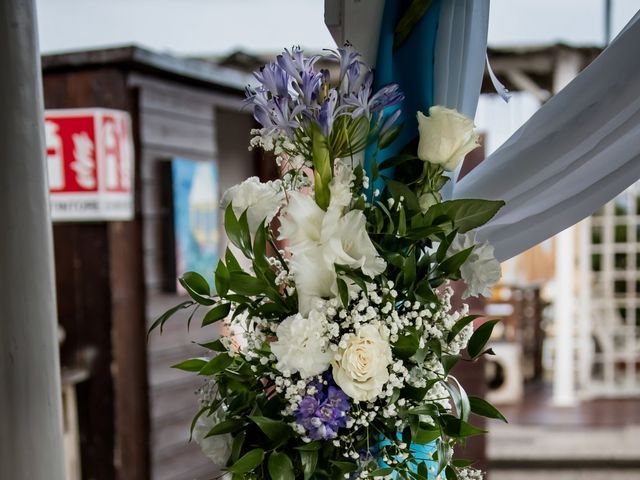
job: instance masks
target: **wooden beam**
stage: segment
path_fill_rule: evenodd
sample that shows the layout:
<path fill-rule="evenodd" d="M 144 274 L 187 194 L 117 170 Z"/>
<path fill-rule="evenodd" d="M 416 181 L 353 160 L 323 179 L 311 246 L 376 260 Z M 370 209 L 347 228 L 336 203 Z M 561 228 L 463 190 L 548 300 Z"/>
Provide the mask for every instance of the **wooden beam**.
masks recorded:
<path fill-rule="evenodd" d="M 520 90 L 528 92 L 535 96 L 542 104 L 550 98 L 551 94 L 547 91 L 541 88 L 526 74 L 521 69 L 511 67 L 504 72 L 508 79 L 512 83 Z"/>

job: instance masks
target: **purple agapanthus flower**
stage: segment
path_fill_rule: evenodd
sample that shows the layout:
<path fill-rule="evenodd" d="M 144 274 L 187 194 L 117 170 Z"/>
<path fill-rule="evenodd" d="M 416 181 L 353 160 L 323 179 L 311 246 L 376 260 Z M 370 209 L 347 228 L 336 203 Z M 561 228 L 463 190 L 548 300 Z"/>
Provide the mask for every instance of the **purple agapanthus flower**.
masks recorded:
<path fill-rule="evenodd" d="M 254 75 L 260 85 L 247 88 L 245 103 L 253 108 L 255 120 L 264 128 L 263 135 L 281 135 L 301 144 L 302 150 L 307 152 L 311 129 L 318 127 L 331 146 L 338 146 L 333 155 L 345 157 L 352 155 L 366 146 L 368 132 L 362 128 L 361 116 L 370 121 L 378 129 L 384 124 L 385 131 L 391 128 L 398 116 L 390 116 L 384 109 L 399 103 L 404 98 L 397 85 L 388 85 L 375 94 L 372 90 L 374 73 L 362 61 L 359 53 L 349 44 L 330 52 L 329 56 L 339 62 L 339 76 L 333 83 L 327 71 L 315 68 L 319 56 L 305 57 L 299 46 L 284 51 L 275 61 L 266 65 Z M 332 140 L 334 125 L 339 119 L 341 127 L 341 135 L 346 134 L 350 138 L 346 145 L 341 136 L 333 145 Z M 300 128 L 304 135 L 297 135 Z"/>
<path fill-rule="evenodd" d="M 315 389 L 315 393 L 305 395 L 300 402 L 296 414 L 296 422 L 304 428 L 306 433 L 311 440 L 329 440 L 337 437 L 339 429 L 346 427 L 349 420 L 348 413 L 350 406 L 349 398 L 333 381 L 329 375 L 327 385 L 318 381 L 310 382 L 306 390 Z"/>

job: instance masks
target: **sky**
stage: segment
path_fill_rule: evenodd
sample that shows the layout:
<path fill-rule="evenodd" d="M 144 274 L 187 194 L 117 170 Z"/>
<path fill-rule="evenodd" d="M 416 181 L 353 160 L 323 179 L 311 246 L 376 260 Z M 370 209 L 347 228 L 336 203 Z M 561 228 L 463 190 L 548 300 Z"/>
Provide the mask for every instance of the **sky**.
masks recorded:
<path fill-rule="evenodd" d="M 324 0 L 37 0 L 41 51 L 46 53 L 135 43 L 155 50 L 184 55 L 220 55 L 240 49 L 250 52 L 275 52 L 298 43 L 312 51 L 333 46 L 333 41 L 324 25 L 323 14 Z M 489 30 L 489 45 L 496 46 L 532 45 L 562 42 L 577 45 L 601 45 L 604 38 L 604 0 L 492 0 Z M 640 0 L 612 0 L 613 33 L 618 32 L 640 7 Z"/>

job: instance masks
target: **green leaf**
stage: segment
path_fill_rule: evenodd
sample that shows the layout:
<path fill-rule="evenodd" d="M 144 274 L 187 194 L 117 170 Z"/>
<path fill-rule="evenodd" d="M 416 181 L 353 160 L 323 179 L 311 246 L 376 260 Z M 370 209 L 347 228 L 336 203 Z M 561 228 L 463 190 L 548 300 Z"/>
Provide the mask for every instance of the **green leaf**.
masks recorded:
<path fill-rule="evenodd" d="M 214 341 L 205 343 L 196 343 L 200 346 L 209 350 L 217 352 L 226 352 L 227 350 L 222 343 L 223 342 L 219 339 Z"/>
<path fill-rule="evenodd" d="M 448 466 L 445 468 L 445 472 L 446 480 L 458 480 L 458 476 L 454 469 L 450 466 Z"/>
<path fill-rule="evenodd" d="M 473 465 L 475 462 L 471 460 L 461 459 L 456 459 L 451 462 L 451 465 L 458 468 L 464 468 Z"/>
<path fill-rule="evenodd" d="M 404 125 L 403 123 L 399 123 L 386 131 L 379 139 L 378 146 L 379 149 L 382 150 L 390 146 L 396 139 L 401 132 Z"/>
<path fill-rule="evenodd" d="M 213 375 L 222 371 L 229 367 L 233 361 L 232 357 L 225 353 L 221 353 L 212 358 L 200 371 L 200 375 L 208 376 Z"/>
<path fill-rule="evenodd" d="M 414 294 L 418 300 L 424 303 L 435 303 L 438 299 L 435 293 L 431 287 L 427 279 L 426 279 L 419 282 L 416 286 L 414 290 Z"/>
<path fill-rule="evenodd" d="M 234 463 L 239 459 L 242 447 L 244 443 L 246 436 L 246 431 L 240 431 L 235 437 L 233 441 L 232 448 L 231 458 Z"/>
<path fill-rule="evenodd" d="M 393 49 L 396 50 L 404 43 L 411 33 L 416 25 L 422 18 L 432 4 L 432 0 L 413 0 L 403 15 L 396 24 L 394 32 L 394 38 Z"/>
<path fill-rule="evenodd" d="M 397 232 L 399 236 L 405 236 L 407 232 L 406 227 L 406 215 L 404 207 L 401 207 L 399 212 L 398 223 L 398 228 Z"/>
<path fill-rule="evenodd" d="M 191 358 L 174 365 L 170 368 L 174 368 L 189 372 L 198 372 L 207 364 L 206 360 L 199 358 Z"/>
<path fill-rule="evenodd" d="M 266 256 L 267 232 L 263 221 L 256 231 L 253 245 L 254 259 L 254 268 L 263 272 L 270 271 L 271 269 Z"/>
<path fill-rule="evenodd" d="M 471 358 L 475 358 L 481 354 L 486 344 L 490 339 L 493 329 L 500 320 L 490 320 L 478 327 L 469 340 L 467 348 L 469 354 Z"/>
<path fill-rule="evenodd" d="M 448 443 L 448 442 L 441 440 L 437 442 L 437 454 L 438 460 L 437 475 L 446 467 L 450 460 L 452 455 L 452 450 Z"/>
<path fill-rule="evenodd" d="M 239 431 L 245 427 L 245 422 L 241 420 L 237 419 L 229 419 L 221 422 L 217 424 L 211 429 L 210 429 L 205 438 L 213 436 L 236 432 Z"/>
<path fill-rule="evenodd" d="M 441 434 L 440 430 L 436 427 L 427 426 L 427 425 L 421 422 L 420 426 L 415 433 L 413 437 L 413 442 L 419 444 L 424 445 L 430 443 L 440 437 Z"/>
<path fill-rule="evenodd" d="M 439 269 L 443 272 L 448 275 L 452 275 L 458 273 L 460 268 L 468 258 L 473 251 L 474 247 L 470 247 L 453 255 L 445 260 L 439 265 Z"/>
<path fill-rule="evenodd" d="M 400 197 L 404 197 L 403 203 L 408 207 L 411 212 L 420 211 L 418 199 L 414 192 L 405 184 L 388 178 L 384 177 L 386 183 L 388 187 L 394 198 L 398 201 L 400 200 Z"/>
<path fill-rule="evenodd" d="M 346 283 L 342 278 L 338 278 L 337 281 L 338 290 L 340 298 L 344 307 L 347 308 L 349 304 L 349 293 L 348 288 Z"/>
<path fill-rule="evenodd" d="M 418 156 L 411 154 L 402 154 L 389 158 L 380 163 L 379 167 L 378 167 L 380 171 L 384 170 L 401 165 L 409 161 L 418 160 Z"/>
<path fill-rule="evenodd" d="M 384 477 L 390 475 L 394 473 L 394 469 L 389 467 L 385 467 L 387 468 L 381 468 L 374 471 L 369 474 L 369 477 Z"/>
<path fill-rule="evenodd" d="M 316 469 L 318 460 L 318 450 L 300 450 L 299 452 L 301 463 L 303 468 L 304 480 L 307 480 L 311 479 Z"/>
<path fill-rule="evenodd" d="M 227 294 L 229 288 L 230 282 L 230 278 L 229 271 L 226 265 L 220 260 L 215 271 L 215 276 L 214 274 L 216 292 L 218 295 L 223 296 Z"/>
<path fill-rule="evenodd" d="M 244 247 L 243 252 L 246 256 L 250 258 L 252 252 L 251 235 L 248 223 L 247 213 L 248 209 L 243 212 L 238 220 L 238 224 L 240 229 L 241 242 Z"/>
<path fill-rule="evenodd" d="M 156 319 L 149 329 L 148 334 L 150 334 L 155 328 L 160 327 L 160 331 L 162 332 L 165 322 L 178 311 L 182 309 L 186 309 L 190 307 L 195 304 L 192 300 L 188 300 L 177 305 L 164 312 L 161 316 Z"/>
<path fill-rule="evenodd" d="M 225 255 L 225 258 L 226 266 L 229 272 L 236 271 L 243 271 L 242 267 L 240 265 L 235 256 L 229 247 L 227 247 Z"/>
<path fill-rule="evenodd" d="M 228 468 L 228 471 L 239 475 L 247 473 L 253 470 L 262 463 L 265 455 L 265 451 L 260 448 L 256 448 L 247 453 L 236 462 L 232 466 Z"/>
<path fill-rule="evenodd" d="M 191 297 L 193 300 L 202 305 L 211 305 L 215 303 L 214 299 L 210 297 L 210 288 L 208 283 L 201 275 L 196 272 L 187 272 L 179 278 L 179 282 Z"/>
<path fill-rule="evenodd" d="M 453 368 L 458 362 L 461 358 L 460 355 L 442 355 L 441 360 L 444 370 L 444 374 L 447 375 Z"/>
<path fill-rule="evenodd" d="M 231 306 L 231 303 L 223 303 L 216 306 L 207 312 L 204 317 L 202 323 L 202 327 L 209 325 L 218 321 L 225 318 L 229 314 Z"/>
<path fill-rule="evenodd" d="M 192 435 L 197 423 L 198 419 L 206 412 L 211 408 L 208 405 L 201 408 L 200 409 L 193 418 L 191 422 L 190 429 L 190 437 L 189 441 L 193 440 L 192 439 Z"/>
<path fill-rule="evenodd" d="M 330 463 L 337 467 L 342 473 L 350 473 L 356 471 L 358 467 L 357 464 L 350 462 L 340 461 L 330 460 Z"/>
<path fill-rule="evenodd" d="M 461 233 L 465 233 L 486 223 L 506 204 L 502 201 L 497 201 L 474 199 L 459 199 L 442 202 L 430 207 L 426 214 L 426 219 L 431 226 L 437 218 L 445 217 L 451 220 L 453 224 L 453 228 L 458 230 Z"/>
<path fill-rule="evenodd" d="M 438 419 L 446 435 L 456 438 L 463 438 L 480 434 L 487 433 L 483 430 L 479 429 L 456 417 L 451 415 L 443 415 Z"/>
<path fill-rule="evenodd" d="M 293 465 L 290 458 L 284 453 L 278 452 L 274 452 L 269 456 L 268 465 L 268 470 L 272 480 L 295 480 L 295 476 L 293 470 Z"/>
<path fill-rule="evenodd" d="M 455 338 L 465 327 L 471 323 L 476 319 L 482 317 L 479 315 L 467 315 L 461 319 L 456 322 L 447 336 L 447 343 L 452 342 Z"/>
<path fill-rule="evenodd" d="M 411 332 L 399 337 L 397 342 L 393 345 L 393 350 L 395 354 L 399 357 L 403 359 L 407 359 L 411 357 L 415 354 L 418 349 L 419 345 L 419 338 L 416 332 Z"/>
<path fill-rule="evenodd" d="M 231 290 L 241 295 L 252 296 L 264 295 L 269 286 L 262 280 L 243 272 L 230 272 L 230 290 Z"/>
<path fill-rule="evenodd" d="M 465 421 L 467 421 L 471 412 L 470 402 L 465 390 L 455 377 L 449 375 L 448 382 L 442 382 L 445 387 L 448 391 L 455 406 L 456 406 L 458 417 Z"/>
<path fill-rule="evenodd" d="M 256 424 L 267 436 L 271 440 L 281 440 L 291 435 L 291 429 L 284 421 L 276 420 L 261 416 L 249 416 L 248 418 Z"/>
<path fill-rule="evenodd" d="M 244 252 L 245 246 L 242 242 L 242 237 L 240 225 L 236 216 L 234 212 L 231 204 L 229 204 L 225 210 L 224 219 L 224 226 L 227 236 L 233 245 L 239 249 Z"/>
<path fill-rule="evenodd" d="M 497 408 L 487 401 L 479 397 L 473 396 L 469 396 L 470 408 L 472 412 L 478 415 L 489 418 L 496 419 L 500 420 L 506 423 L 508 423 L 507 419 L 504 416 Z"/>
<path fill-rule="evenodd" d="M 409 288 L 414 282 L 416 278 L 416 258 L 415 251 L 409 251 L 404 263 L 402 273 L 403 271 L 404 285 Z"/>

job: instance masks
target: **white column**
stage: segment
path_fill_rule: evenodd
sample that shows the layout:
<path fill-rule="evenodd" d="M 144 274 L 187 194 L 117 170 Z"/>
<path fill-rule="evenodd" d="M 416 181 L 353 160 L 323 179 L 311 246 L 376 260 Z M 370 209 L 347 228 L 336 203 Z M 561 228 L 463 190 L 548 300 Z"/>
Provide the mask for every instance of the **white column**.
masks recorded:
<path fill-rule="evenodd" d="M 553 390 L 553 403 L 559 406 L 570 406 L 576 403 L 575 385 L 576 381 L 575 343 L 575 319 L 576 315 L 575 302 L 575 261 L 576 257 L 575 244 L 575 227 L 569 227 L 555 237 L 556 241 L 555 261 L 556 271 L 555 284 L 554 317 L 556 341 L 556 353 L 554 369 Z M 580 58 L 575 52 L 560 50 L 556 62 L 553 81 L 554 94 L 561 90 L 580 72 Z"/>
<path fill-rule="evenodd" d="M 574 242 L 574 227 L 570 227 L 556 236 L 555 255 L 556 263 L 554 311 L 555 335 L 555 359 L 553 385 L 553 403 L 559 406 L 569 406 L 575 404 L 575 367 L 574 354 L 575 350 L 574 331 L 574 277 L 575 273 L 574 266 L 575 253 Z"/>
<path fill-rule="evenodd" d="M 52 235 L 49 214 L 44 148 L 43 99 L 34 0 L 0 0 L 0 9 L 0 131 L 0 312 L 0 478 L 10 480 L 64 480 L 64 468 L 60 382 L 53 269 Z"/>

